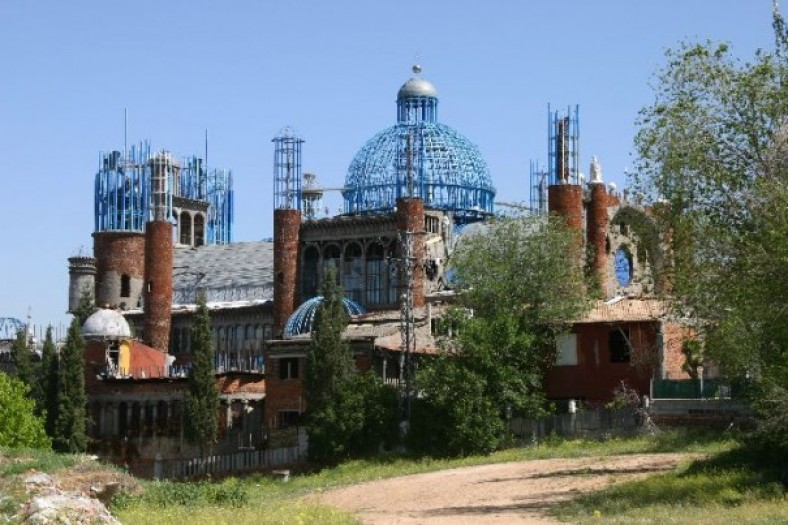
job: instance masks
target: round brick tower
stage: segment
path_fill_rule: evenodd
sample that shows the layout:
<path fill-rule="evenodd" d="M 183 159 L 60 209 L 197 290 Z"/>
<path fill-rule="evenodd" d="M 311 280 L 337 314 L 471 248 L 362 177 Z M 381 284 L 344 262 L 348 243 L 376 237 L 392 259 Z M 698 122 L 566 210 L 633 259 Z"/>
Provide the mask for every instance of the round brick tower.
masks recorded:
<path fill-rule="evenodd" d="M 559 184 L 548 186 L 548 208 L 550 213 L 563 217 L 569 227 L 582 232 L 583 225 L 582 220 L 582 190 L 581 186 L 572 184 Z"/>
<path fill-rule="evenodd" d="M 98 231 L 93 233 L 95 265 L 95 305 L 121 309 L 136 308 L 141 305 L 145 260 L 145 238 L 143 233 L 131 231 Z"/>
<path fill-rule="evenodd" d="M 424 261 L 425 246 L 424 231 L 424 204 L 420 198 L 401 198 L 397 200 L 396 219 L 397 229 L 400 233 L 411 232 L 413 250 L 412 255 L 414 259 L 413 268 L 413 308 L 419 308 L 425 306 Z M 403 255 L 401 246 L 399 256 Z M 402 286 L 405 283 L 401 281 Z"/>
<path fill-rule="evenodd" d="M 74 313 L 78 307 L 82 295 L 86 290 L 92 297 L 95 302 L 95 287 L 96 265 L 96 259 L 92 257 L 80 256 L 76 256 L 68 259 L 69 265 L 69 300 L 68 313 Z"/>
<path fill-rule="evenodd" d="M 589 254 L 591 258 L 589 262 L 589 272 L 597 278 L 600 291 L 606 296 L 607 292 L 607 275 L 608 257 L 606 243 L 609 218 L 607 210 L 608 202 L 606 187 L 600 176 L 599 180 L 592 180 L 590 184 L 590 200 L 587 211 L 587 243 L 591 250 Z"/>
<path fill-rule="evenodd" d="M 299 241 L 301 218 L 300 210 L 283 208 L 274 210 L 274 302 L 273 306 L 274 326 L 274 333 L 275 337 L 281 337 L 286 321 L 298 305 L 297 282 L 297 271 L 299 259 Z"/>

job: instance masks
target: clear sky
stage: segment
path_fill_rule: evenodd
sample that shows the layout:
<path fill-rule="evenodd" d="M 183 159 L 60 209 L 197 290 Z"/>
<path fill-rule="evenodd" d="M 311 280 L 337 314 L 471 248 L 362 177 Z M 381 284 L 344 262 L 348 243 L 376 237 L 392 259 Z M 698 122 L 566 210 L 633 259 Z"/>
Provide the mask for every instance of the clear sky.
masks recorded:
<path fill-rule="evenodd" d="M 437 86 L 440 100 L 439 120 L 459 130 L 479 146 L 490 167 L 500 201 L 527 201 L 529 159 L 546 160 L 546 105 L 580 104 L 581 167 L 587 172 L 591 154 L 599 155 L 605 179 L 622 183 L 625 169 L 634 164 L 631 155 L 637 110 L 654 99 L 649 83 L 666 50 L 682 40 L 718 40 L 731 42 L 736 53 L 749 57 L 758 47 L 772 47 L 771 0 L 531 1 L 520 0 L 274 1 L 49 1 L 1 0 L 0 5 L 0 184 L 2 235 L 0 254 L 0 315 L 24 319 L 30 307 L 33 323 L 67 323 L 67 258 L 81 250 L 92 252 L 93 183 L 100 152 L 124 148 L 123 108 L 129 108 L 128 143 L 149 139 L 154 150 L 167 149 L 179 155 L 203 153 L 205 129 L 209 132 L 209 165 L 233 170 L 236 199 L 235 240 L 246 241 L 271 237 L 272 139 L 284 125 L 291 125 L 304 137 L 304 170 L 316 172 L 324 186 L 341 186 L 350 160 L 369 137 L 395 122 L 395 96 L 417 55 L 425 77 Z"/>

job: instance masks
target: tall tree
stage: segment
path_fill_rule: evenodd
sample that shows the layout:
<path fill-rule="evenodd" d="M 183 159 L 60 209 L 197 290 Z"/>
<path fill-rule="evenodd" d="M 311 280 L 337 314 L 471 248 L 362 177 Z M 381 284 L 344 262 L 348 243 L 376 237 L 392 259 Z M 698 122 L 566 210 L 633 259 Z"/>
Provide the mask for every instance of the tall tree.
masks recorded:
<path fill-rule="evenodd" d="M 342 299 L 343 293 L 337 282 L 335 269 L 331 265 L 326 273 L 325 282 L 322 292 L 323 300 L 318 307 L 310 344 L 307 351 L 304 390 L 307 406 L 307 429 L 309 436 L 309 459 L 322 463 L 330 463 L 348 455 L 347 445 L 351 437 L 360 430 L 363 424 L 362 401 L 351 388 L 356 374 L 354 356 L 341 336 L 349 321 Z"/>
<path fill-rule="evenodd" d="M 17 332 L 16 337 L 11 346 L 11 355 L 13 362 L 16 376 L 25 384 L 29 387 L 34 383 L 34 367 L 28 340 L 27 327 Z"/>
<path fill-rule="evenodd" d="M 667 53 L 668 63 L 656 74 L 656 102 L 641 111 L 636 145 L 640 156 L 636 184 L 657 198 L 665 199 L 659 215 L 673 239 L 674 270 L 672 281 L 684 314 L 694 316 L 705 338 L 705 357 L 717 362 L 726 375 L 753 377 L 764 399 L 788 399 L 785 388 L 788 383 L 788 268 L 788 45 L 788 33 L 776 3 L 773 18 L 775 49 L 759 51 L 747 62 L 735 58 L 726 44 L 685 44 Z M 788 419 L 783 418 L 781 426 L 783 447 L 788 458 Z M 787 409 L 778 410 L 772 405 L 760 414 L 766 419 Z"/>
<path fill-rule="evenodd" d="M 41 396 L 39 400 L 39 405 L 45 413 L 45 427 L 47 434 L 52 438 L 55 434 L 55 423 L 57 418 L 58 404 L 58 358 L 52 334 L 52 327 L 48 325 L 42 350 L 42 357 L 39 378 L 37 382 L 40 384 Z"/>
<path fill-rule="evenodd" d="M 210 316 L 207 308 L 205 295 L 201 293 L 198 298 L 197 312 L 194 319 L 192 345 L 191 349 L 192 369 L 188 379 L 188 390 L 185 401 L 185 429 L 187 439 L 192 443 L 199 446 L 201 455 L 205 454 L 205 450 L 216 442 L 218 431 L 218 413 L 220 401 L 214 371 L 214 356 L 211 341 Z"/>
<path fill-rule="evenodd" d="M 57 381 L 57 413 L 54 425 L 53 448 L 58 451 L 75 453 L 85 451 L 87 445 L 86 424 L 87 420 L 86 407 L 87 400 L 85 391 L 84 372 L 85 367 L 83 354 L 85 346 L 82 334 L 82 327 L 78 318 L 74 317 L 69 327 L 67 338 L 60 354 Z"/>

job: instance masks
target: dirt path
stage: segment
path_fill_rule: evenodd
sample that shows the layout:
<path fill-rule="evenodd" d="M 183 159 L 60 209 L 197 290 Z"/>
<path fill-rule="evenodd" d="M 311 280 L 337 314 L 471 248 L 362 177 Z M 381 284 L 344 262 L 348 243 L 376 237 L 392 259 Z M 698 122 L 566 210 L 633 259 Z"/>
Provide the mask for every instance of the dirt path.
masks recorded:
<path fill-rule="evenodd" d="M 620 456 L 565 459 L 537 460 L 470 467 L 375 481 L 328 491 L 319 496 L 322 502 L 353 512 L 367 525 L 397 524 L 496 524 L 523 523 L 536 524 L 557 523 L 545 513 L 547 508 L 581 493 L 600 489 L 614 483 L 630 480 L 673 469 L 681 461 L 692 457 L 686 454 L 650 454 Z"/>

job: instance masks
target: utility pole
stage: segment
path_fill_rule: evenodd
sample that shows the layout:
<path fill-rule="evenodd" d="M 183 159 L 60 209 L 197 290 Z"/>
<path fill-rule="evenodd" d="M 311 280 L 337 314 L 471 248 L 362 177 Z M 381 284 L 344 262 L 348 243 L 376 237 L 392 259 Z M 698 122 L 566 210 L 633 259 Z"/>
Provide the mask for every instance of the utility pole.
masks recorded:
<path fill-rule="evenodd" d="M 400 404 L 401 414 L 400 433 L 403 438 L 408 433 L 411 414 L 412 382 L 412 355 L 415 350 L 416 339 L 414 328 L 413 297 L 413 267 L 416 262 L 413 252 L 413 231 L 400 232 L 400 244 L 402 248 L 402 255 L 397 261 L 400 270 L 399 274 L 404 280 L 403 290 L 400 299 L 400 328 L 402 344 L 402 350 L 400 354 L 399 369 Z"/>

